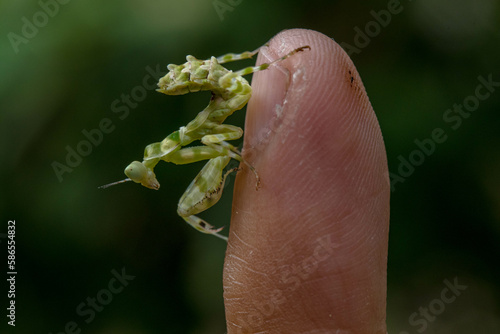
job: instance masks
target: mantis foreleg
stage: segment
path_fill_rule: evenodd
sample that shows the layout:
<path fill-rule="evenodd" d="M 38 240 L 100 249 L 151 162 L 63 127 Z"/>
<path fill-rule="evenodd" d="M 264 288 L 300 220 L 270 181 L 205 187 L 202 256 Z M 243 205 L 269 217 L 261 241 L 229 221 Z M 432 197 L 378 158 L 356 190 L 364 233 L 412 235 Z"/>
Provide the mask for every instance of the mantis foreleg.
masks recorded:
<path fill-rule="evenodd" d="M 209 160 L 187 189 L 181 198 L 178 205 L 178 213 L 186 222 L 199 231 L 205 233 L 214 235 L 225 240 L 228 238 L 217 233 L 223 228 L 214 229 L 213 226 L 195 215 L 209 208 L 218 202 L 221 196 L 225 181 L 230 172 L 237 170 L 236 168 L 229 170 L 222 176 L 223 169 L 226 167 L 230 160 L 229 156 L 220 156 Z"/>
<path fill-rule="evenodd" d="M 217 127 L 214 134 L 207 135 L 201 138 L 201 142 L 209 147 L 211 147 L 219 152 L 239 161 L 246 164 L 254 174 L 256 178 L 256 189 L 258 189 L 260 185 L 260 178 L 257 172 L 253 166 L 245 160 L 235 146 L 234 146 L 226 141 L 229 140 L 239 139 L 242 135 L 244 131 L 240 128 L 232 125 L 222 124 Z"/>

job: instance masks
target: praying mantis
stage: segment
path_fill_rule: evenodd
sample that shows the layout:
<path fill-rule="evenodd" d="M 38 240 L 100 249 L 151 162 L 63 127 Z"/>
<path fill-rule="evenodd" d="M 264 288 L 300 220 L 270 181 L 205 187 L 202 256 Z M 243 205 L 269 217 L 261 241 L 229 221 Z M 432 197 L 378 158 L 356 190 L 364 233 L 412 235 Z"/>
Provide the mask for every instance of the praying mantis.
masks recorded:
<path fill-rule="evenodd" d="M 117 184 L 130 181 L 141 184 L 148 188 L 158 190 L 160 186 L 153 169 L 160 161 L 171 162 L 175 164 L 188 164 L 204 160 L 208 161 L 183 194 L 178 204 L 178 214 L 189 224 L 200 232 L 210 234 L 227 241 L 227 237 L 219 233 L 223 228 L 215 228 L 196 215 L 217 203 L 221 197 L 227 176 L 239 168 L 233 168 L 223 173 L 230 160 L 234 159 L 248 166 L 256 178 L 256 189 L 260 188 L 260 178 L 254 167 L 244 159 L 236 147 L 226 141 L 242 138 L 243 130 L 236 126 L 223 123 L 229 116 L 246 105 L 251 97 L 252 89 L 248 82 L 243 76 L 266 69 L 270 66 L 310 47 L 302 46 L 273 61 L 256 66 L 251 66 L 235 72 L 227 69 L 220 64 L 252 58 L 261 48 L 251 52 L 247 51 L 239 54 L 230 53 L 219 57 L 212 57 L 207 60 L 199 60 L 189 54 L 186 58 L 187 62 L 181 65 L 169 64 L 167 67 L 169 72 L 159 80 L 157 91 L 169 95 L 179 95 L 201 91 L 211 91 L 212 95 L 208 106 L 186 125 L 173 132 L 160 142 L 152 143 L 146 147 L 142 162 L 134 161 L 125 168 L 126 179 L 99 187 L 104 188 Z M 198 139 L 204 145 L 185 147 Z"/>

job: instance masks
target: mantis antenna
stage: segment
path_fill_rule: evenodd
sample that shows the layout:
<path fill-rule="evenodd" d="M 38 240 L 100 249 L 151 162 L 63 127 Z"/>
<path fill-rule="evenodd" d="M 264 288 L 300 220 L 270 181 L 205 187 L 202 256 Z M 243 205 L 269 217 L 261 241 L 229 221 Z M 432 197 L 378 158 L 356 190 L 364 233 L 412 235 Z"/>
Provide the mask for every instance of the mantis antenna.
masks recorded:
<path fill-rule="evenodd" d="M 98 189 L 105 189 L 112 186 L 123 183 L 130 181 L 133 181 L 129 178 L 128 178 L 115 182 L 111 183 L 101 186 L 98 187 Z"/>

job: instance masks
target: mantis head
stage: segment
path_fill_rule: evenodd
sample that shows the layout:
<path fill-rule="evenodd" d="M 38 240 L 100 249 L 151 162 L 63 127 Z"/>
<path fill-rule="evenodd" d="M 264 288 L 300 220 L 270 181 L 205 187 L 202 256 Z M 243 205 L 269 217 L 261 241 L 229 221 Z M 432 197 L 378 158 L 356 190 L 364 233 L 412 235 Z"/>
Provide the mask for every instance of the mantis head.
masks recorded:
<path fill-rule="evenodd" d="M 152 169 L 148 168 L 142 163 L 138 161 L 134 161 L 126 167 L 125 172 L 129 179 L 137 183 L 141 183 L 144 186 L 151 189 L 158 190 L 160 186 Z"/>
<path fill-rule="evenodd" d="M 139 183 L 146 187 L 151 189 L 158 190 L 160 186 L 152 169 L 148 168 L 142 163 L 138 161 L 134 161 L 127 166 L 124 172 L 128 178 L 123 180 L 112 183 L 100 187 L 98 188 L 104 189 L 114 185 L 130 181 L 134 181 L 135 183 Z"/>

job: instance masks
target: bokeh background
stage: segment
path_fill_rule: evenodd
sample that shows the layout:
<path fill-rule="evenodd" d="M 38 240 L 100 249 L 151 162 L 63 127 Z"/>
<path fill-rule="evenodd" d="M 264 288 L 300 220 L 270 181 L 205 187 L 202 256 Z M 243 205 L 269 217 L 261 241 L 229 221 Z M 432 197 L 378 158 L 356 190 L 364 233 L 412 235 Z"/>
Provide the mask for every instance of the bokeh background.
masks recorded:
<path fill-rule="evenodd" d="M 473 105 L 479 75 L 500 83 L 500 3 L 494 0 L 344 1 L 256 1 L 244 0 L 129 1 L 0 1 L 0 155 L 0 195 L 2 286 L 2 333 L 64 333 L 80 328 L 82 333 L 225 333 L 221 278 L 225 246 L 220 240 L 195 232 L 176 215 L 177 200 L 204 163 L 182 166 L 161 163 L 155 170 L 163 188 L 158 192 L 130 183 L 103 190 L 96 187 L 123 178 L 123 168 L 133 160 L 141 160 L 145 145 L 159 140 L 193 118 L 207 104 L 209 93 L 168 97 L 151 90 L 152 78 L 146 79 L 147 93 L 142 95 L 145 78 L 160 69 L 164 74 L 167 63 L 182 63 L 188 53 L 201 58 L 257 48 L 281 30 L 296 27 L 314 29 L 331 37 L 350 51 L 378 117 L 385 140 L 393 183 L 388 275 L 388 333 L 500 333 L 500 130 L 500 86 L 493 87 L 488 97 Z M 16 219 L 16 328 L 6 325 L 7 220 Z M 202 216 L 219 227 L 230 223 L 232 183 L 226 190 L 221 202 Z M 54 162 L 66 165 L 68 149 L 79 149 L 89 152 L 59 177 L 54 170 Z M 80 143 L 86 139 L 84 132 L 98 128 L 104 118 L 109 120 L 109 130 L 89 148 Z M 445 280 L 467 286 L 451 303 L 440 302 Z M 416 143 L 431 138 L 434 129 L 443 129 L 446 138 L 425 155 Z M 116 272 L 134 276 L 120 292 L 110 293 L 108 285 Z M 446 121 L 447 110 L 465 102 L 472 104 L 470 115 Z M 107 303 L 91 316 L 89 302 L 97 296 Z M 231 116 L 231 124 L 244 125 L 244 111 Z M 253 63 L 249 61 L 232 65 L 234 70 Z M 419 314 L 423 308 L 431 308 L 427 318 Z M 402 167 L 403 160 L 415 162 L 413 167 Z M 121 98 L 133 93 L 129 106 Z M 379 12 L 390 8 L 390 20 Z"/>

